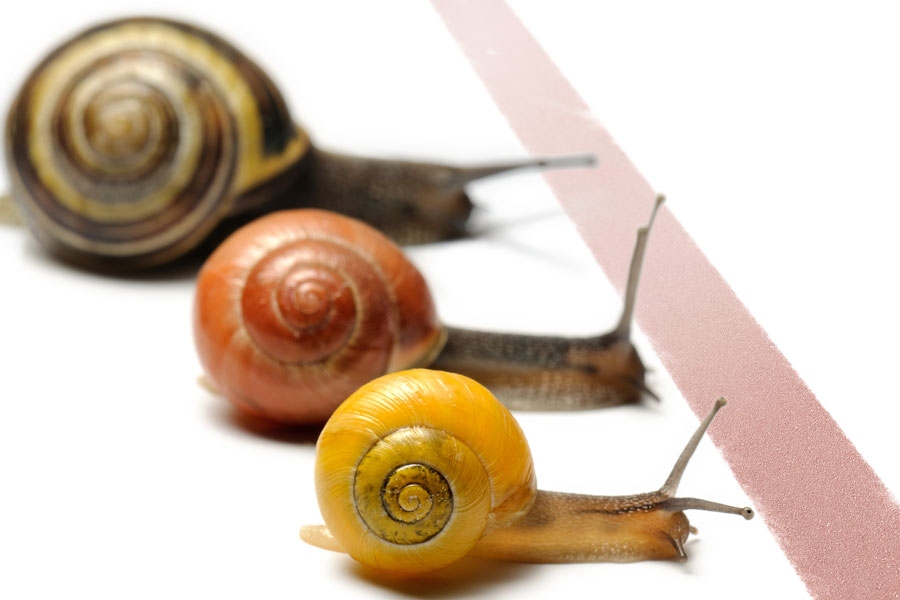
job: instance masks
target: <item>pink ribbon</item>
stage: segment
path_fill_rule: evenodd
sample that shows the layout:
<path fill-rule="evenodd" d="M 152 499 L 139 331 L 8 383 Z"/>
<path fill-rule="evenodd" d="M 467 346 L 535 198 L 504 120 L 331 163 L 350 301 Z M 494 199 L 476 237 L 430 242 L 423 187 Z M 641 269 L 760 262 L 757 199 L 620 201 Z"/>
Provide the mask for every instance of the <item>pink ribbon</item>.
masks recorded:
<path fill-rule="evenodd" d="M 709 434 L 815 599 L 900 598 L 900 509 L 888 490 L 669 210 L 661 208 L 646 261 L 636 319 L 696 415 L 703 415 L 715 397 L 725 396 L 732 402 L 713 425 Z M 623 290 L 635 229 L 645 221 L 655 193 L 504 0 L 431 0 L 434 6 L 525 148 L 535 155 L 589 151 L 599 155 L 599 169 L 548 173 L 544 177 L 616 288 Z"/>

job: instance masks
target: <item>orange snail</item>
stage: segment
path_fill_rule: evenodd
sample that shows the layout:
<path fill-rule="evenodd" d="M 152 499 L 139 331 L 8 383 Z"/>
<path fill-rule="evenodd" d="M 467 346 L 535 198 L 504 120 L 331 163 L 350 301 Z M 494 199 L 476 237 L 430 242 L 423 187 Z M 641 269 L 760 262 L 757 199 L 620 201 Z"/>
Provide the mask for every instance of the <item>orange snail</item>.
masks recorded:
<path fill-rule="evenodd" d="M 524 409 L 562 409 L 595 407 L 637 402 L 648 390 L 644 382 L 645 367 L 628 337 L 638 281 L 650 225 L 663 198 L 655 203 L 650 223 L 638 232 L 620 324 L 609 334 L 585 337 L 536 336 L 482 332 L 442 326 L 423 277 L 396 245 L 378 231 L 349 217 L 314 209 L 283 211 L 265 216 L 236 231 L 211 255 L 199 272 L 194 303 L 194 333 L 198 354 L 213 387 L 246 413 L 285 423 L 322 423 L 347 396 L 361 385 L 385 373 L 427 365 L 472 376 L 485 384 L 509 407 Z"/>
<path fill-rule="evenodd" d="M 315 478 L 318 503 L 326 526 L 303 526 L 301 536 L 306 542 L 326 549 L 346 552 L 358 561 L 380 570 L 408 574 L 438 570 L 467 555 L 528 562 L 624 562 L 655 559 L 686 560 L 684 544 L 692 529 L 683 511 L 691 508 L 753 517 L 753 510 L 692 498 L 674 497 L 686 465 L 724 399 L 718 399 L 688 443 L 662 487 L 658 491 L 625 496 L 593 496 L 537 490 L 531 455 L 523 432 L 511 414 L 481 384 L 461 375 L 417 368 L 383 376 L 363 386 L 337 409 L 325 426 L 317 442 Z"/>
<path fill-rule="evenodd" d="M 12 104 L 7 121 L 5 145 L 15 211 L 44 245 L 65 259 L 94 269 L 117 270 L 141 269 L 169 262 L 193 249 L 227 218 L 267 211 L 282 204 L 325 207 L 351 214 L 383 227 L 403 241 L 424 241 L 464 235 L 472 205 L 463 189 L 468 181 L 524 166 L 585 166 L 593 157 L 581 156 L 471 168 L 347 157 L 315 149 L 303 129 L 294 124 L 279 90 L 258 66 L 226 40 L 199 27 L 160 18 L 130 18 L 97 25 L 77 35 L 51 52 L 30 74 Z M 0 218 L 11 210 L 0 197 Z"/>

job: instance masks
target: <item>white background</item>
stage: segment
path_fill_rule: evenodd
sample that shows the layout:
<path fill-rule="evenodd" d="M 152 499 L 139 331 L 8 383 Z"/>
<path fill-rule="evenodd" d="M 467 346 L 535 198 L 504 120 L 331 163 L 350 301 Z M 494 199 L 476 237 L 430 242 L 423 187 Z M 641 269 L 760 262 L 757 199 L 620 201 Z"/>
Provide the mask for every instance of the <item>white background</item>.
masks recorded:
<path fill-rule="evenodd" d="M 296 535 L 301 524 L 320 521 L 312 487 L 315 429 L 289 434 L 251 430 L 195 381 L 200 372 L 190 332 L 193 272 L 116 279 L 77 271 L 49 258 L 24 231 L 0 226 L 0 312 L 0 598 L 247 598 L 454 596 L 546 597 L 563 589 L 575 596 L 805 597 L 806 591 L 762 521 L 693 513 L 701 534 L 688 544 L 689 562 L 618 565 L 516 565 L 472 560 L 420 581 L 388 580 L 356 566 L 347 557 L 304 546 Z M 853 9 L 766 1 L 741 10 L 713 3 L 510 2 L 512 6 L 650 182 L 668 195 L 671 209 L 894 494 L 900 489 L 896 426 L 900 413 L 895 366 L 900 358 L 897 278 L 900 144 L 897 19 L 886 3 L 854 3 Z M 76 5 L 31 2 L 7 11 L 0 49 L 0 105 L 4 111 L 31 66 L 56 42 L 98 20 L 129 14 L 159 14 L 187 18 L 223 34 L 256 59 L 279 82 L 294 114 L 321 146 L 361 153 L 467 162 L 521 156 L 523 151 L 430 5 L 423 2 L 340 2 L 283 5 L 260 1 L 247 5 L 87 2 Z M 479 225 L 493 230 L 485 239 L 411 249 L 410 254 L 431 282 L 441 316 L 454 325 L 575 334 L 604 331 L 614 323 L 620 302 L 538 176 L 523 174 L 473 186 Z M 663 403 L 594 413 L 518 415 L 531 444 L 541 488 L 607 494 L 647 491 L 659 485 L 697 422 L 639 333 L 637 339 Z M 743 505 L 745 496 L 708 440 L 700 448 L 682 484 L 682 493 Z"/>

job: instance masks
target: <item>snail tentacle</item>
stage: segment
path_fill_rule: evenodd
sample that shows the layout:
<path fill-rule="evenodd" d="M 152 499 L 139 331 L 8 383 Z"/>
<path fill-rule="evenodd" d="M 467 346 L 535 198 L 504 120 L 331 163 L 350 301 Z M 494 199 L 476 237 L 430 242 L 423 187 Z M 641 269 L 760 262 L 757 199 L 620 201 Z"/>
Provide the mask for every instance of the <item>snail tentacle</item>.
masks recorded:
<path fill-rule="evenodd" d="M 637 296 L 637 290 L 643 265 L 649 234 L 655 220 L 658 210 L 665 200 L 665 195 L 657 195 L 654 204 L 648 223 L 644 226 L 638 229 L 636 242 L 629 268 L 621 316 L 617 327 L 613 330 L 613 334 L 623 339 L 627 339 L 630 333 Z"/>

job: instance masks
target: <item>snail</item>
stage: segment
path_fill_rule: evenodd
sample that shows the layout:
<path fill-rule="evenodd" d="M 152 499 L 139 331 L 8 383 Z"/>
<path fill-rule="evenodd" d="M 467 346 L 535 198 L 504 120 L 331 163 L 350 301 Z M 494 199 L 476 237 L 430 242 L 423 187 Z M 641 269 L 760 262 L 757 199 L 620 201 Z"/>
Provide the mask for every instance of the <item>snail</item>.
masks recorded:
<path fill-rule="evenodd" d="M 328 207 L 367 218 L 415 241 L 463 235 L 472 205 L 462 188 L 471 180 L 524 166 L 561 167 L 591 164 L 593 157 L 581 156 L 471 168 L 354 158 L 315 149 L 305 131 L 293 122 L 282 95 L 269 78 L 255 63 L 224 39 L 199 27 L 161 18 L 130 18 L 101 24 L 82 32 L 52 51 L 30 74 L 10 107 L 4 143 L 16 211 L 44 245 L 65 259 L 87 267 L 108 270 L 141 269 L 169 262 L 193 249 L 218 226 L 225 227 L 236 216 L 256 213 L 284 203 Z"/>
<path fill-rule="evenodd" d="M 637 402 L 648 389 L 644 383 L 644 365 L 628 338 L 640 267 L 651 223 L 639 230 L 622 317 L 615 330 L 603 336 L 572 338 L 481 332 L 442 326 L 423 276 L 396 245 L 380 232 L 353 218 L 315 209 L 295 209 L 266 215 L 237 230 L 212 253 L 198 274 L 193 313 L 194 335 L 198 355 L 212 386 L 245 413 L 283 423 L 321 423 L 359 386 L 384 373 L 429 365 L 478 377 L 510 407 L 525 409 L 587 408 Z M 661 196 L 654 205 L 653 216 L 663 200 Z"/>
<path fill-rule="evenodd" d="M 379 570 L 409 574 L 438 570 L 468 555 L 528 562 L 624 562 L 655 559 L 686 560 L 684 544 L 692 529 L 683 510 L 698 509 L 753 517 L 753 510 L 698 499 L 674 497 L 685 467 L 717 411 L 726 403 L 720 397 L 691 438 L 662 487 L 658 491 L 625 496 L 593 496 L 537 490 L 531 455 L 523 432 L 511 414 L 482 385 L 462 375 L 423 369 L 415 369 L 382 376 L 359 389 L 335 411 L 318 438 L 315 468 L 316 494 L 325 525 L 302 527 L 301 539 L 320 548 L 346 552 L 355 560 Z"/>

